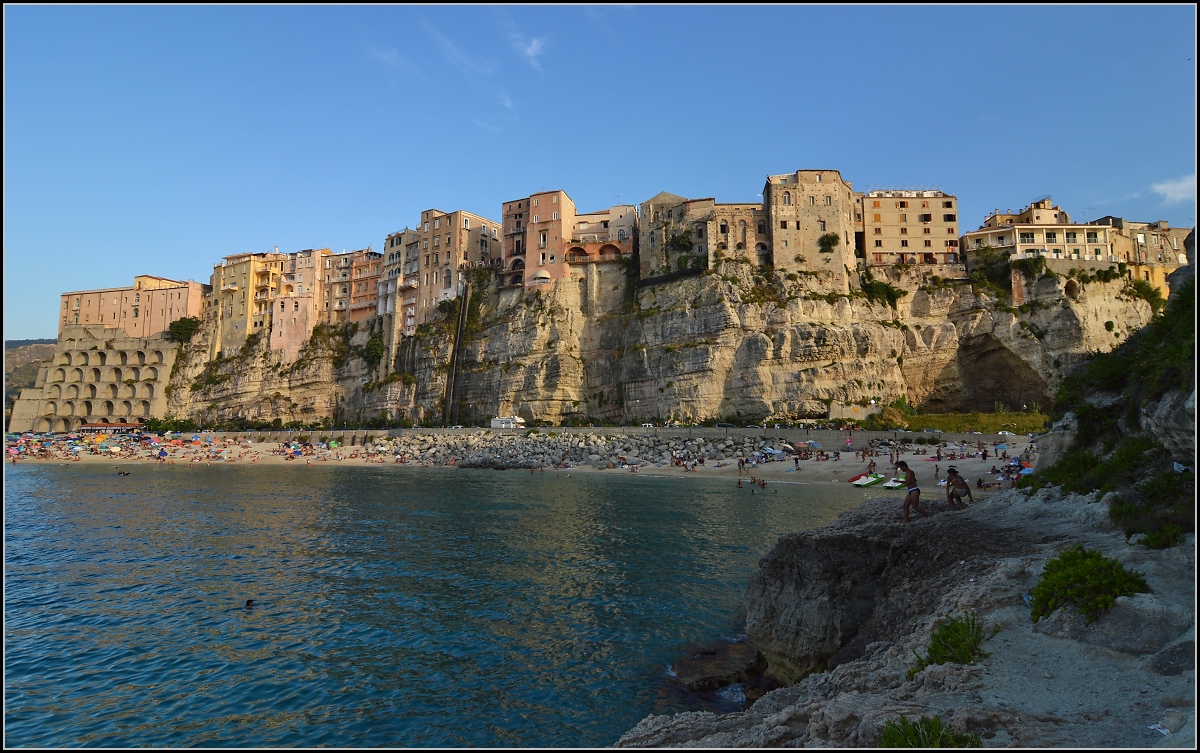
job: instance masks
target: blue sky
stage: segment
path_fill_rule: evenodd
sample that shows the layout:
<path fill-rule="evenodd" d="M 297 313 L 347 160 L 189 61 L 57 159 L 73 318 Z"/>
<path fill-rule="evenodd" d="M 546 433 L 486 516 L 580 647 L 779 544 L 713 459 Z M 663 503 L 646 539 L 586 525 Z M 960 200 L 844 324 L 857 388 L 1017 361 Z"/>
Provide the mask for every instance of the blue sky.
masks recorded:
<path fill-rule="evenodd" d="M 678 7 L 4 7 L 4 337 L 10 339 L 55 336 L 57 297 L 62 291 L 126 285 L 139 273 L 205 281 L 221 256 L 248 251 L 381 247 L 386 234 L 414 224 L 422 208 L 465 209 L 499 220 L 501 201 L 544 189 L 564 188 L 584 211 L 643 201 L 661 190 L 722 201 L 757 201 L 766 175 L 804 168 L 837 168 L 855 187 L 934 186 L 959 196 L 962 229 L 976 228 L 991 209 L 1017 208 L 1048 193 L 1078 220 L 1110 214 L 1190 226 L 1195 223 L 1196 23 L 1194 7 Z"/>

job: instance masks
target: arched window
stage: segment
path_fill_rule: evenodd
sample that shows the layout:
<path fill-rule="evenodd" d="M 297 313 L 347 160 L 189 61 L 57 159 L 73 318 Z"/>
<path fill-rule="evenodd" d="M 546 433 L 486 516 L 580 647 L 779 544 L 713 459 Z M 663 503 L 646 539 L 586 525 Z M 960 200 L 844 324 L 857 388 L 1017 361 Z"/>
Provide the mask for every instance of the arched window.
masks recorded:
<path fill-rule="evenodd" d="M 448 290 L 451 286 L 451 279 L 452 277 L 450 268 L 443 271 L 444 273 L 443 288 Z"/>
<path fill-rule="evenodd" d="M 785 192 L 783 196 L 783 203 L 786 207 L 791 205 L 791 197 L 790 192 Z"/>

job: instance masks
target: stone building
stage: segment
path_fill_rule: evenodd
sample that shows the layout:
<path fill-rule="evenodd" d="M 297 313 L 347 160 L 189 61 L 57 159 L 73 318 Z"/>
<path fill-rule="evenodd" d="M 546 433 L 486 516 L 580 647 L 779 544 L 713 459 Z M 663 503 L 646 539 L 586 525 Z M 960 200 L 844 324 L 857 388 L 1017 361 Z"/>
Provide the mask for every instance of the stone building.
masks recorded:
<path fill-rule="evenodd" d="M 964 233 L 960 243 L 964 253 L 988 246 L 1008 253 L 1015 259 L 1044 256 L 1050 259 L 1075 261 L 1084 266 L 1105 268 L 1120 261 L 1114 254 L 1113 243 L 1116 230 L 1108 225 L 1073 223 L 1067 213 L 1053 203 L 1048 195 L 1037 199 L 1018 213 L 995 211 L 986 217 L 983 225 L 977 230 Z"/>
<path fill-rule="evenodd" d="M 59 340 L 63 338 L 64 328 L 71 326 L 96 326 L 115 327 L 131 337 L 150 337 L 165 331 L 173 321 L 186 317 L 202 318 L 204 310 L 204 297 L 211 289 L 206 285 L 192 281 L 177 281 L 150 275 L 137 275 L 130 287 L 67 292 L 60 296 Z"/>
<path fill-rule="evenodd" d="M 149 337 L 130 337 L 123 328 L 95 325 L 69 325 L 61 329 L 51 364 L 40 369 L 34 387 L 23 390 L 14 404 L 9 431 L 70 431 L 85 423 L 110 423 L 137 422 L 149 417 L 164 418 L 167 402 L 166 389 L 177 352 L 177 345 L 167 339 L 161 332 Z"/>
<path fill-rule="evenodd" d="M 400 337 L 404 335 L 411 336 L 415 331 L 415 309 L 418 285 L 419 266 L 418 253 L 419 235 L 407 227 L 402 230 L 388 235 L 385 240 L 382 272 L 377 284 L 376 316 L 380 319 L 386 353 L 382 361 L 385 374 L 390 372 Z"/>
<path fill-rule="evenodd" d="M 502 206 L 503 243 L 501 272 L 498 281 L 501 288 L 520 287 L 530 289 L 571 277 L 571 265 L 614 262 L 633 253 L 637 224 L 637 209 L 630 205 L 621 205 L 590 213 L 578 213 L 574 202 L 566 192 L 557 190 L 543 192 L 505 202 Z"/>
<path fill-rule="evenodd" d="M 1165 298 L 1170 290 L 1166 279 L 1176 269 L 1187 264 L 1186 241 L 1193 228 L 1171 228 L 1166 220 L 1147 222 L 1131 221 L 1112 216 L 1104 216 L 1092 224 L 1110 226 L 1116 231 L 1112 236 L 1114 255 L 1129 266 L 1128 274 L 1131 279 L 1139 279 L 1148 282 L 1160 290 Z"/>
<path fill-rule="evenodd" d="M 717 203 L 714 198 L 686 199 L 664 191 L 640 205 L 639 232 L 639 254 L 642 277 L 654 277 L 684 269 L 710 266 L 716 258 L 743 258 L 760 265 L 770 263 L 770 236 L 765 213 L 761 204 L 733 203 Z"/>
<path fill-rule="evenodd" d="M 846 269 L 854 269 L 857 263 L 854 255 L 856 222 L 855 217 L 861 195 L 854 192 L 851 184 L 843 179 L 838 170 L 798 170 L 793 173 L 769 176 L 762 191 L 769 238 L 762 263 L 771 263 L 780 267 L 827 273 L 835 289 L 848 289 L 849 281 Z M 836 245 L 827 242 L 836 238 Z"/>
<path fill-rule="evenodd" d="M 938 190 L 874 190 L 866 193 L 862 199 L 864 262 L 867 267 L 899 264 L 941 266 L 960 264 L 957 198 Z"/>

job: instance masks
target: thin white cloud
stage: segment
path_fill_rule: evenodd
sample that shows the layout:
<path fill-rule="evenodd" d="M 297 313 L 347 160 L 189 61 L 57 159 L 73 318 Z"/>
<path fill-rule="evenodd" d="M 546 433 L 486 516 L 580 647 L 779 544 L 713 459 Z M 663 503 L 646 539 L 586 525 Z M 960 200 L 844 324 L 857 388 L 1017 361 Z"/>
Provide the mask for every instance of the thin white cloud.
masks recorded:
<path fill-rule="evenodd" d="M 514 109 L 514 103 L 504 90 L 498 94 L 498 99 L 500 103 L 505 109 L 510 110 Z"/>
<path fill-rule="evenodd" d="M 367 53 L 369 57 L 388 69 L 410 74 L 427 83 L 431 82 L 429 77 L 395 49 L 382 50 L 368 49 Z"/>
<path fill-rule="evenodd" d="M 1195 202 L 1197 197 L 1196 173 L 1178 179 L 1162 181 L 1151 185 L 1151 190 L 1163 197 L 1163 204 L 1172 204 L 1186 202 Z"/>
<path fill-rule="evenodd" d="M 438 46 L 443 57 L 465 75 L 480 74 L 489 75 L 495 70 L 495 63 L 485 59 L 475 58 L 454 45 L 450 40 L 427 24 L 426 29 Z"/>
<path fill-rule="evenodd" d="M 543 53 L 545 44 L 543 40 L 535 37 L 527 39 L 521 35 L 515 32 L 510 34 L 511 41 L 516 51 L 524 57 L 536 70 L 541 70 L 541 66 L 539 62 L 538 57 Z"/>

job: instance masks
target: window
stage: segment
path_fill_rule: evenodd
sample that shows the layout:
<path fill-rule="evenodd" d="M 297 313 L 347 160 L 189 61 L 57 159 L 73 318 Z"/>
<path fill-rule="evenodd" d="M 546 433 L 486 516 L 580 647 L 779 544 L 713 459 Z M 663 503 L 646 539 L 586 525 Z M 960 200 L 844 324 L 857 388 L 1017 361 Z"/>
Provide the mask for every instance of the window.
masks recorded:
<path fill-rule="evenodd" d="M 958 239 L 949 239 L 945 242 L 947 247 L 956 248 L 958 245 Z"/>
<path fill-rule="evenodd" d="M 908 241 L 906 240 L 901 240 L 901 247 L 905 247 L 904 248 L 908 247 Z"/>
<path fill-rule="evenodd" d="M 790 192 L 784 192 L 783 199 L 783 203 L 786 207 L 791 205 L 791 197 Z"/>
<path fill-rule="evenodd" d="M 953 208 L 953 201 L 944 201 L 943 204 L 943 208 Z"/>
<path fill-rule="evenodd" d="M 540 254 L 540 262 L 541 266 L 546 264 L 547 254 L 544 252 Z"/>
<path fill-rule="evenodd" d="M 903 227 L 899 230 L 900 234 L 905 235 L 908 233 L 908 228 L 904 227 Z"/>
<path fill-rule="evenodd" d="M 816 182 L 820 183 L 822 179 L 822 175 L 818 173 L 816 176 Z"/>
<path fill-rule="evenodd" d="M 550 255 L 549 257 L 549 261 L 551 264 L 555 263 L 556 259 L 555 255 Z"/>
<path fill-rule="evenodd" d="M 437 229 L 440 227 L 440 219 L 435 219 L 433 225 L 434 228 Z"/>
<path fill-rule="evenodd" d="M 946 230 L 948 234 L 954 234 L 955 230 L 951 227 L 947 227 Z"/>
<path fill-rule="evenodd" d="M 819 220 L 818 223 L 819 227 L 819 231 L 824 232 L 826 229 L 826 222 L 824 221 Z"/>
<path fill-rule="evenodd" d="M 931 234 L 931 229 L 927 227 L 923 228 L 923 234 Z"/>
<path fill-rule="evenodd" d="M 1086 237 L 1087 243 L 1098 243 L 1098 233 L 1089 231 L 1086 233 Z"/>
<path fill-rule="evenodd" d="M 470 227 L 470 223 L 469 219 L 465 218 L 464 217 L 463 224 L 463 228 L 465 229 L 469 229 Z"/>
<path fill-rule="evenodd" d="M 809 196 L 808 198 L 808 202 L 810 206 L 815 206 L 815 196 Z"/>
<path fill-rule="evenodd" d="M 532 218 L 532 222 L 536 223 L 539 222 L 539 216 L 537 215 L 533 215 Z"/>
<path fill-rule="evenodd" d="M 880 208 L 882 203 L 878 200 L 874 200 L 872 203 L 872 207 L 875 208 Z"/>
<path fill-rule="evenodd" d="M 539 199 L 534 199 L 532 205 L 535 207 L 539 206 Z"/>
<path fill-rule="evenodd" d="M 725 221 L 721 221 L 719 228 L 721 234 L 728 234 L 729 230 L 728 229 L 728 225 Z"/>
<path fill-rule="evenodd" d="M 906 201 L 900 201 L 896 204 L 898 208 L 907 208 L 908 204 Z"/>
<path fill-rule="evenodd" d="M 882 229 L 878 227 L 874 227 L 874 235 L 881 235 L 882 233 Z"/>
<path fill-rule="evenodd" d="M 438 265 L 439 261 L 439 255 L 436 251 L 433 255 L 433 265 Z"/>
<path fill-rule="evenodd" d="M 448 289 L 451 287 L 452 275 L 450 268 L 444 271 L 443 282 L 443 288 Z"/>
<path fill-rule="evenodd" d="M 906 213 L 902 213 L 898 216 L 900 217 L 900 221 L 905 222 L 907 222 L 907 217 Z"/>
<path fill-rule="evenodd" d="M 928 208 L 928 202 L 926 201 L 922 201 L 921 203 L 921 207 L 924 208 Z"/>
<path fill-rule="evenodd" d="M 788 225 L 788 221 L 784 220 L 780 220 L 780 228 L 783 229 L 787 229 Z"/>
<path fill-rule="evenodd" d="M 133 310 L 133 317 L 138 319 L 139 315 L 139 309 L 135 308 Z"/>
<path fill-rule="evenodd" d="M 618 241 L 622 241 L 626 240 L 626 233 L 624 229 L 618 229 Z"/>
<path fill-rule="evenodd" d="M 1057 233 L 1053 231 L 1046 231 L 1045 235 L 1047 244 L 1052 244 L 1057 243 Z"/>
<path fill-rule="evenodd" d="M 439 248 L 440 244 L 440 236 L 435 236 L 433 240 L 434 240 L 434 246 Z"/>
<path fill-rule="evenodd" d="M 557 212 L 553 212 L 552 215 L 552 220 L 558 220 L 558 214 Z"/>
<path fill-rule="evenodd" d="M 931 222 L 932 218 L 932 214 L 919 214 L 919 222 Z"/>
<path fill-rule="evenodd" d="M 757 232 L 760 236 L 765 234 L 765 222 L 761 220 L 757 222 Z"/>
<path fill-rule="evenodd" d="M 826 206 L 831 206 L 832 202 L 832 197 L 828 195 L 827 194 L 824 198 L 824 202 Z"/>
<path fill-rule="evenodd" d="M 943 222 L 956 222 L 956 214 L 943 214 Z"/>
<path fill-rule="evenodd" d="M 557 196 L 553 196 L 552 199 L 552 203 L 555 204 L 557 203 Z"/>
<path fill-rule="evenodd" d="M 874 243 L 874 247 L 878 248 L 882 247 L 882 240 L 875 240 Z"/>
<path fill-rule="evenodd" d="M 1035 236 L 1033 232 L 1019 232 L 1019 242 L 1023 244 L 1031 244 L 1035 242 Z"/>
<path fill-rule="evenodd" d="M 927 247 L 931 247 L 932 243 L 931 240 L 925 240 L 924 242 L 924 246 Z"/>
<path fill-rule="evenodd" d="M 877 213 L 876 213 L 874 214 L 873 215 L 873 221 L 876 222 L 881 222 L 881 214 Z"/>

